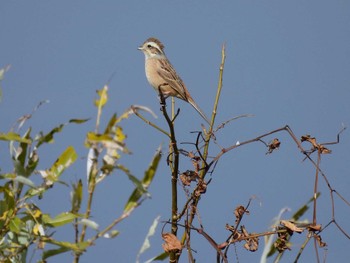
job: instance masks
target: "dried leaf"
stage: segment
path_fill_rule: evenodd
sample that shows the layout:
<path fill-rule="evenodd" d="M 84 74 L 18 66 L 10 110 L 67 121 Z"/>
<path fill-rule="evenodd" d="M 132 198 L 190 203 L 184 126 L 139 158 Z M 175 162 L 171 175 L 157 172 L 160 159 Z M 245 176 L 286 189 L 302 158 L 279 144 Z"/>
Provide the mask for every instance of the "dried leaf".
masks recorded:
<path fill-rule="evenodd" d="M 321 144 L 318 144 L 315 137 L 311 137 L 310 135 L 305 135 L 301 137 L 301 142 L 307 141 L 312 144 L 313 148 L 317 150 L 322 154 L 330 154 L 331 152 L 331 150 L 330 150 Z"/>
<path fill-rule="evenodd" d="M 315 237 L 318 243 L 319 247 L 322 247 L 320 248 L 325 247 L 328 245 L 326 243 L 322 241 L 322 239 L 320 235 L 316 235 L 313 237 Z"/>
<path fill-rule="evenodd" d="M 311 137 L 311 135 L 307 135 L 309 134 L 301 136 L 301 142 L 307 141 L 311 143 L 314 147 L 317 145 L 315 137 Z"/>
<path fill-rule="evenodd" d="M 248 250 L 249 251 L 253 252 L 257 250 L 258 250 L 258 239 L 256 238 L 252 239 L 248 239 L 246 243 L 244 244 L 244 248 Z"/>
<path fill-rule="evenodd" d="M 199 177 L 197 172 L 189 170 L 187 170 L 187 171 L 183 173 L 180 175 L 180 179 L 183 184 L 183 185 L 188 186 L 192 183 L 190 182 L 196 181 Z"/>
<path fill-rule="evenodd" d="M 237 206 L 234 212 L 234 213 L 236 217 L 237 218 L 241 218 L 244 214 L 245 213 L 249 214 L 249 211 L 245 209 L 245 207 L 241 205 L 239 206 Z"/>
<path fill-rule="evenodd" d="M 244 244 L 244 248 L 249 251 L 253 252 L 257 250 L 259 245 L 259 241 L 258 237 L 249 237 L 255 234 L 254 233 L 250 234 L 248 232 L 245 228 L 246 227 L 242 226 L 241 227 L 242 236 L 246 238 L 245 241 L 247 242 Z"/>
<path fill-rule="evenodd" d="M 279 149 L 281 143 L 278 138 L 274 138 L 268 145 L 268 149 L 269 148 L 267 153 L 265 154 L 269 154 L 271 153 L 275 150 Z"/>
<path fill-rule="evenodd" d="M 189 154 L 190 159 L 191 157 L 192 163 L 196 172 L 198 172 L 200 169 L 200 165 L 201 167 L 200 162 L 201 158 L 199 156 L 195 156 L 191 151 Z"/>
<path fill-rule="evenodd" d="M 320 145 L 320 150 L 321 154 L 330 154 L 332 151 L 322 145 Z"/>
<path fill-rule="evenodd" d="M 289 247 L 289 242 L 284 238 L 286 237 L 284 234 L 283 236 L 278 238 L 274 244 L 274 246 L 280 253 L 286 250 L 292 250 Z"/>
<path fill-rule="evenodd" d="M 303 232 L 304 228 L 297 227 L 293 222 L 285 220 L 281 220 L 280 223 L 280 224 L 284 226 L 290 230 L 294 232 L 300 233 Z"/>
<path fill-rule="evenodd" d="M 207 188 L 207 183 L 203 180 L 202 179 L 198 181 L 198 184 L 195 192 L 195 196 L 198 196 L 196 197 L 200 196 L 200 195 L 205 193 Z"/>
<path fill-rule="evenodd" d="M 182 246 L 180 241 L 178 240 L 176 236 L 170 233 L 164 233 L 166 234 L 162 234 L 162 237 L 165 242 L 162 246 L 165 252 L 169 253 L 172 252 L 176 252 L 182 250 Z"/>
<path fill-rule="evenodd" d="M 227 230 L 228 230 L 232 232 L 236 231 L 235 227 L 228 224 L 225 225 L 227 226 L 225 226 Z"/>
<path fill-rule="evenodd" d="M 234 241 L 240 239 L 242 235 L 238 232 L 240 231 L 237 231 L 235 227 L 228 224 L 225 225 L 227 226 L 225 226 L 227 230 L 228 230 L 233 234 L 235 235 L 233 236 L 232 237 Z"/>
<path fill-rule="evenodd" d="M 308 228 L 310 231 L 320 231 L 322 227 L 321 225 L 309 225 Z"/>
<path fill-rule="evenodd" d="M 234 212 L 235 218 L 236 216 L 236 222 L 235 220 L 236 224 L 237 224 L 237 223 L 243 216 L 245 214 L 249 215 L 250 212 L 247 210 L 246 209 L 244 206 L 240 205 L 241 206 L 237 206 Z"/>

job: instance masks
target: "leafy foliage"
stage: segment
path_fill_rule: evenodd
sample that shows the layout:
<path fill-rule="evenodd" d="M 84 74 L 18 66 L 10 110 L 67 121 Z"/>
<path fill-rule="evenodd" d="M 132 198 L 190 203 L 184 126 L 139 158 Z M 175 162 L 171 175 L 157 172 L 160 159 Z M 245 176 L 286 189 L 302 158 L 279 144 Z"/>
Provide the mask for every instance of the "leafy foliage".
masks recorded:
<path fill-rule="evenodd" d="M 31 126 L 22 134 L 11 131 L 7 132 L 0 131 L 0 140 L 9 144 L 10 154 L 14 170 L 2 172 L 0 176 L 2 183 L 0 187 L 0 193 L 2 197 L 0 201 L 0 262 L 27 262 L 28 250 L 36 244 L 42 252 L 42 262 L 49 258 L 69 251 L 73 253 L 75 262 L 79 261 L 80 255 L 100 237 L 111 238 L 116 237 L 119 232 L 113 228 L 120 222 L 129 216 L 132 212 L 150 194 L 146 191 L 154 178 L 161 155 L 159 148 L 156 153 L 142 180 L 137 179 L 128 169 L 118 162 L 123 154 L 130 154 L 125 142 L 126 137 L 120 124 L 122 120 L 128 118 L 134 111 L 128 110 L 119 117 L 115 113 L 110 119 L 102 134 L 98 132 L 102 110 L 108 100 L 108 85 L 97 92 L 99 97 L 94 103 L 97 108 L 97 119 L 95 131 L 87 134 L 85 144 L 89 149 L 88 164 L 88 194 L 84 194 L 82 178 L 71 185 L 71 210 L 62 212 L 56 216 L 52 216 L 33 203 L 33 197 L 46 198 L 45 193 L 51 190 L 55 184 L 59 183 L 69 186 L 66 182 L 62 181 L 61 176 L 77 161 L 78 155 L 73 146 L 67 146 L 51 166 L 43 169 L 40 162 L 39 149 L 46 144 L 53 145 L 55 136 L 63 132 L 65 126 L 72 124 L 83 125 L 90 119 L 71 119 L 66 123 L 60 124 L 46 133 L 40 132 L 33 137 Z M 122 215 L 114 220 L 107 226 L 100 230 L 98 224 L 90 219 L 91 206 L 94 190 L 97 184 L 104 180 L 117 170 L 123 171 L 135 186 L 135 190 L 131 194 Z M 69 224 L 73 224 L 76 235 L 75 240 L 61 241 L 55 239 L 55 232 L 60 231 L 60 227 Z M 98 234 L 86 239 L 86 227 L 94 228 Z M 24 123 L 30 119 L 31 114 L 20 118 L 18 130 L 23 127 Z M 34 174 L 40 174 L 42 183 L 38 184 L 32 180 Z M 83 202 L 87 204 L 87 211 L 81 211 Z M 5 70 L 1 69 L 0 76 L 1 81 Z"/>

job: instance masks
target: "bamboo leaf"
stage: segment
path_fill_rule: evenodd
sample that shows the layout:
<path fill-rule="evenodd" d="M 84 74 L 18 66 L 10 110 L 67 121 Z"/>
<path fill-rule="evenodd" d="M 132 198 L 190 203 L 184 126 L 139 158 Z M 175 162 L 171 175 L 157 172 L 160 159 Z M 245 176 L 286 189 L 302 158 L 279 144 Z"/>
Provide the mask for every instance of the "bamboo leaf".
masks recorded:
<path fill-rule="evenodd" d="M 112 133 L 112 131 L 114 127 L 117 122 L 118 119 L 117 118 L 116 114 L 113 114 L 113 115 L 109 121 L 108 125 L 107 125 L 105 130 L 104 133 L 104 134 L 108 134 L 107 135 L 111 133 Z"/>
<path fill-rule="evenodd" d="M 19 234 L 22 228 L 25 225 L 23 221 L 17 217 L 14 217 L 10 222 L 9 227 L 11 231 L 17 234 Z"/>
<path fill-rule="evenodd" d="M 73 123 L 78 124 L 84 123 L 90 119 L 72 119 L 67 123 L 61 124 L 58 126 L 54 128 L 49 132 L 46 134 L 41 133 L 36 139 L 38 143 L 37 143 L 36 147 L 38 148 L 39 147 L 44 143 L 53 143 L 54 141 L 54 135 L 57 133 L 61 132 L 65 126 L 69 123 Z"/>
<path fill-rule="evenodd" d="M 27 185 L 33 188 L 35 188 L 36 187 L 34 183 L 30 180 L 27 178 L 23 176 L 18 175 L 13 173 L 9 173 L 5 174 L 1 174 L 0 176 L 0 179 L 5 179 L 13 181 L 16 181 L 23 184 Z"/>
<path fill-rule="evenodd" d="M 73 222 L 73 220 L 79 217 L 78 215 L 68 212 L 64 212 L 66 213 L 62 213 L 53 218 L 52 218 L 47 214 L 43 214 L 42 216 L 42 220 L 45 225 L 48 225 L 52 227 L 56 227 L 60 226 Z"/>
<path fill-rule="evenodd" d="M 106 84 L 101 90 L 97 90 L 97 93 L 99 97 L 99 99 L 95 100 L 95 106 L 99 108 L 100 109 L 102 109 L 107 102 L 108 100 L 108 87 Z"/>
<path fill-rule="evenodd" d="M 61 155 L 56 161 L 50 169 L 49 174 L 53 176 L 54 176 L 55 181 L 58 180 L 59 176 L 61 175 L 63 171 L 75 162 L 77 158 L 77 154 L 75 150 L 72 146 L 69 146 Z"/>
<path fill-rule="evenodd" d="M 36 138 L 38 142 L 36 146 L 38 148 L 44 143 L 52 143 L 55 141 L 53 140 L 54 134 L 61 132 L 65 124 L 60 124 L 60 125 L 52 129 L 49 133 L 45 134 L 43 134 L 41 133 L 38 138 Z"/>
<path fill-rule="evenodd" d="M 88 119 L 71 119 L 70 118 L 69 123 L 81 124 L 86 122 L 90 120 L 90 118 L 86 118 Z"/>
<path fill-rule="evenodd" d="M 80 179 L 77 184 L 78 185 L 73 184 L 73 190 L 71 194 L 72 198 L 71 196 L 72 209 L 71 212 L 74 213 L 78 213 L 80 209 L 83 195 L 83 189 L 82 180 Z"/>
<path fill-rule="evenodd" d="M 29 179 L 23 176 L 19 176 L 19 175 L 17 176 L 13 179 L 11 180 L 16 181 L 29 186 L 33 188 L 35 188 L 36 187 L 34 183 Z"/>
<path fill-rule="evenodd" d="M 145 187 L 148 187 L 151 183 L 154 178 L 155 174 L 161 158 L 161 144 L 158 148 L 150 165 L 146 171 L 143 179 L 142 182 Z"/>
<path fill-rule="evenodd" d="M 68 251 L 71 251 L 71 249 L 66 247 L 61 247 L 57 249 L 52 249 L 44 251 L 43 254 L 42 259 L 45 260 L 50 257 L 64 253 Z"/>
<path fill-rule="evenodd" d="M 293 221 L 297 221 L 308 211 L 310 207 L 309 206 L 310 203 L 314 201 L 313 197 L 312 199 L 311 197 L 308 202 L 304 205 L 298 209 L 298 211 L 294 213 L 292 217 Z M 321 193 L 320 192 L 316 194 L 316 200 L 319 197 Z"/>
<path fill-rule="evenodd" d="M 143 196 L 153 179 L 161 157 L 161 146 L 159 146 L 150 164 L 150 165 L 146 171 L 143 179 L 142 180 L 142 187 L 139 187 L 138 183 L 137 185 L 136 183 L 136 188 L 131 195 L 128 200 L 126 204 L 124 209 L 124 213 L 128 212 L 129 211 L 138 205 L 142 196 Z"/>
<path fill-rule="evenodd" d="M 30 139 L 23 138 L 18 134 L 13 132 L 9 132 L 7 133 L 0 133 L 0 140 L 9 141 L 15 141 L 23 143 L 30 144 L 32 143 L 32 140 Z"/>
<path fill-rule="evenodd" d="M 145 263 L 150 263 L 156 261 L 163 261 L 169 257 L 169 254 L 165 252 L 162 253 L 157 256 L 146 261 Z"/>
<path fill-rule="evenodd" d="M 76 253 L 80 253 L 84 252 L 86 248 L 90 245 L 88 242 L 81 242 L 77 243 L 63 242 L 55 240 L 49 237 L 41 237 L 41 241 L 59 246 L 62 251 L 61 253 L 65 252 L 64 249 L 68 249 L 66 251 L 72 250 L 73 251 Z M 45 256 L 48 256 L 48 254 L 45 254 Z"/>

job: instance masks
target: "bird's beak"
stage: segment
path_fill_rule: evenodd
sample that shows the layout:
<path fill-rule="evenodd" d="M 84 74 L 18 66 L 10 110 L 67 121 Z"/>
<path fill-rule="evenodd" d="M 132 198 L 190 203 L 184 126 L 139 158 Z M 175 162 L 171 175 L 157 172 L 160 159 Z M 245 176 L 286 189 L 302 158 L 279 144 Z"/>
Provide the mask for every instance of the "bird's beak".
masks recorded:
<path fill-rule="evenodd" d="M 137 48 L 139 49 L 137 50 L 143 51 L 143 47 L 141 46 Z"/>

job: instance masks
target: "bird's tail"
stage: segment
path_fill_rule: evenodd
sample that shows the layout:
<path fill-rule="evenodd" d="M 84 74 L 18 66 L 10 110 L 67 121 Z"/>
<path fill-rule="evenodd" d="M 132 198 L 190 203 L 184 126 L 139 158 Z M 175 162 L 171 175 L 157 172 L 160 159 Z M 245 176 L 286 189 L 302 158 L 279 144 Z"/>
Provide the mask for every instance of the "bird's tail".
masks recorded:
<path fill-rule="evenodd" d="M 188 98 L 188 101 L 191 105 L 201 116 L 210 126 L 210 122 L 206 115 L 204 113 L 195 102 L 192 98 Z"/>

